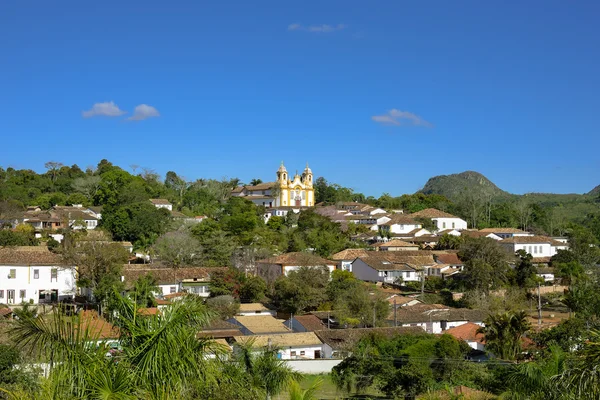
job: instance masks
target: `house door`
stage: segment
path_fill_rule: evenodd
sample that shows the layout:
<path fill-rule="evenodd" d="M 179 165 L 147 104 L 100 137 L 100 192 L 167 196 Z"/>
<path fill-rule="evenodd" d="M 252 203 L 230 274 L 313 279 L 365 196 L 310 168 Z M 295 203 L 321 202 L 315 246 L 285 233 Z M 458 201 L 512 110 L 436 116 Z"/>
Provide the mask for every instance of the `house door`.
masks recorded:
<path fill-rule="evenodd" d="M 7 290 L 7 300 L 8 304 L 14 304 L 15 302 L 15 290 Z"/>
<path fill-rule="evenodd" d="M 301 199 L 296 199 L 295 201 L 295 205 L 298 207 L 302 206 L 301 205 Z"/>
<path fill-rule="evenodd" d="M 433 332 L 433 322 L 427 322 L 426 325 L 426 332 L 432 334 Z"/>
<path fill-rule="evenodd" d="M 314 355 L 315 353 L 315 359 L 320 359 L 321 357 L 321 350 L 315 350 Z"/>

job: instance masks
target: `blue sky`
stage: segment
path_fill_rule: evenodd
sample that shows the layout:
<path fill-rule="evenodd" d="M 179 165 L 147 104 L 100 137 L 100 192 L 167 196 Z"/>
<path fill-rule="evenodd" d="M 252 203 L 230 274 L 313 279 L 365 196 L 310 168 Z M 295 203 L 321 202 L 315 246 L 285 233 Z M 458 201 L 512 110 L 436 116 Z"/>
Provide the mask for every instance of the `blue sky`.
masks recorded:
<path fill-rule="evenodd" d="M 600 158 L 597 114 L 600 104 L 600 51 L 600 2 L 532 1 L 245 1 L 49 1 L 5 0 L 0 2 L 0 130 L 3 150 L 0 165 L 41 170 L 49 159 L 85 167 L 105 158 L 125 168 L 135 163 L 163 174 L 172 169 L 191 180 L 202 177 L 272 180 L 282 159 L 290 171 L 301 170 L 308 160 L 315 174 L 369 195 L 413 193 L 432 176 L 476 169 L 510 192 L 587 192 L 600 183 Z"/>

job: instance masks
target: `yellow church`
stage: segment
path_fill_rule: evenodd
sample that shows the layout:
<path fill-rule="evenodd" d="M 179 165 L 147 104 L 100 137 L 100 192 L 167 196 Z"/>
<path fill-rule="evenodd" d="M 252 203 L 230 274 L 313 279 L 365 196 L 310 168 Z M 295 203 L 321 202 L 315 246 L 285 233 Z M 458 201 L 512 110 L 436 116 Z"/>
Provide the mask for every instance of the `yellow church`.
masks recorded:
<path fill-rule="evenodd" d="M 232 195 L 237 196 L 244 197 L 256 204 L 264 206 L 268 208 L 273 207 L 313 207 L 314 203 L 313 174 L 307 163 L 306 167 L 300 176 L 297 172 L 291 179 L 286 168 L 282 162 L 276 174 L 278 179 L 274 182 L 263 183 L 251 186 L 252 185 L 241 186 L 233 190 Z"/>

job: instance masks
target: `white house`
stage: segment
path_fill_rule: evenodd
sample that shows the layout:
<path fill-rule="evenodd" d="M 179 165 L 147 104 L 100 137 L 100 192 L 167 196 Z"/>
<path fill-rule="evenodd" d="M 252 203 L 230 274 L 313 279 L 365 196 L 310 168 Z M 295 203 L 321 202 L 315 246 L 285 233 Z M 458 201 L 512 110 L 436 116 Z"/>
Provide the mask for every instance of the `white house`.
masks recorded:
<path fill-rule="evenodd" d="M 379 214 L 369 215 L 357 214 L 355 215 L 346 216 L 345 218 L 347 222 L 352 223 L 366 225 L 370 226 L 372 230 L 377 231 L 378 229 L 378 225 L 381 225 L 391 220 L 390 216 L 387 214 Z"/>
<path fill-rule="evenodd" d="M 422 228 L 422 225 L 409 216 L 402 214 L 393 214 L 390 216 L 390 220 L 380 225 L 379 226 L 383 233 L 398 234 L 406 234 L 411 232 L 417 229 Z"/>
<path fill-rule="evenodd" d="M 274 216 L 285 218 L 289 213 L 289 212 L 293 212 L 294 214 L 298 214 L 301 210 L 307 207 L 273 207 L 271 208 L 267 208 L 264 215 L 264 220 L 266 224 L 270 218 Z"/>
<path fill-rule="evenodd" d="M 502 240 L 498 242 L 513 254 L 519 250 L 524 250 L 533 256 L 535 262 L 549 262 L 549 258 L 555 255 L 558 250 L 564 250 L 568 249 L 568 245 L 562 242 L 557 241 L 551 238 L 543 236 L 513 236 Z"/>
<path fill-rule="evenodd" d="M 431 253 L 423 251 L 398 251 L 396 252 L 372 252 L 365 256 L 359 257 L 352 262 L 352 271 L 355 276 L 363 281 L 376 282 L 392 283 L 396 282 L 400 277 L 402 281 L 420 281 L 427 268 L 428 267 L 436 264 Z"/>
<path fill-rule="evenodd" d="M 60 256 L 49 251 L 46 247 L 38 246 L 25 246 L 21 247 L 0 248 L 0 303 L 9 304 L 32 303 L 30 304 L 52 303 L 67 299 L 72 299 L 76 293 L 76 267 L 64 265 Z"/>
<path fill-rule="evenodd" d="M 274 257 L 257 261 L 257 270 L 260 275 L 268 279 L 275 278 L 281 275 L 287 276 L 290 272 L 295 271 L 303 267 L 314 268 L 324 267 L 328 269 L 331 274 L 336 267 L 336 262 L 324 259 L 314 254 L 303 252 L 293 252 Z"/>
<path fill-rule="evenodd" d="M 210 272 L 218 270 L 214 268 L 192 267 L 182 267 L 174 268 L 160 264 L 128 264 L 123 267 L 122 281 L 125 283 L 125 288 L 132 288 L 136 280 L 143 276 L 150 275 L 157 281 L 157 285 L 161 292 L 155 295 L 162 297 L 171 294 L 186 292 L 195 294 L 201 297 L 209 297 L 210 293 Z"/>
<path fill-rule="evenodd" d="M 236 315 L 243 316 L 271 316 L 276 317 L 276 311 L 269 309 L 260 303 L 243 303 L 239 305 L 239 309 Z"/>
<path fill-rule="evenodd" d="M 436 225 L 438 230 L 452 229 L 461 230 L 467 229 L 467 222 L 460 218 L 448 213 L 438 210 L 434 208 L 428 208 L 412 214 L 410 216 L 413 218 L 424 218 L 431 219 Z"/>
<path fill-rule="evenodd" d="M 536 275 L 544 280 L 544 282 L 554 282 L 555 278 L 554 269 L 549 267 L 538 267 L 536 273 Z"/>
<path fill-rule="evenodd" d="M 352 272 L 352 263 L 355 259 L 359 257 L 368 255 L 369 251 L 361 248 L 362 249 L 346 249 L 331 256 L 332 260 L 337 262 L 337 268 L 346 271 Z"/>
<path fill-rule="evenodd" d="M 480 230 L 480 232 L 494 234 L 502 239 L 505 239 L 513 237 L 528 236 L 534 236 L 533 234 L 519 229 L 513 228 L 508 228 L 485 228 Z"/>
<path fill-rule="evenodd" d="M 442 308 L 432 308 L 440 305 L 428 305 L 425 304 L 409 307 L 398 308 L 395 315 L 397 326 L 410 327 L 420 327 L 428 333 L 440 334 L 451 328 L 457 327 L 471 322 L 479 326 L 484 326 L 483 322 L 487 314 L 481 310 L 461 309 L 450 308 L 446 307 Z M 393 313 L 391 313 L 388 322 L 393 323 L 392 319 Z"/>
<path fill-rule="evenodd" d="M 165 208 L 171 211 L 173 210 L 173 206 L 172 205 L 168 200 L 164 199 L 150 199 L 149 201 L 157 208 Z"/>
<path fill-rule="evenodd" d="M 465 341 L 472 349 L 481 351 L 485 351 L 485 342 L 483 333 L 479 333 L 479 329 L 481 328 L 481 325 L 473 322 L 469 322 L 459 326 L 447 329 L 444 333 L 448 334 L 456 338 L 456 339 Z"/>
<path fill-rule="evenodd" d="M 498 241 L 502 240 L 503 238 L 491 232 L 486 232 L 474 230 L 464 230 L 462 231 L 461 232 L 461 237 L 466 238 L 480 238 L 484 237 L 492 239 Z"/>
<path fill-rule="evenodd" d="M 234 337 L 234 341 L 239 344 L 243 344 L 251 341 L 253 348 L 261 349 L 271 346 L 278 349 L 278 358 L 283 360 L 310 359 L 319 359 L 323 357 L 323 342 L 312 332 L 300 332 L 296 333 L 274 334 L 251 336 L 240 336 Z"/>

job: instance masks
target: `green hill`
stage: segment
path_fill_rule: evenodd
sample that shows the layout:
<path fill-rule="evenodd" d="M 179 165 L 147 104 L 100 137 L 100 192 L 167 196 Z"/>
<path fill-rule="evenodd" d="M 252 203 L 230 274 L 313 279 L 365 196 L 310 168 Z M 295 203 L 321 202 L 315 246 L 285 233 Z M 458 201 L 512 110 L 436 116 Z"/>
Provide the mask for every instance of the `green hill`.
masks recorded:
<path fill-rule="evenodd" d="M 480 193 L 486 196 L 490 195 L 496 198 L 509 196 L 509 193 L 502 190 L 482 174 L 474 171 L 467 171 L 456 174 L 435 176 L 429 179 L 425 185 L 420 191 L 425 194 L 437 194 L 445 196 L 451 200 L 455 200 L 465 192 L 476 193 Z"/>
<path fill-rule="evenodd" d="M 598 185 L 588 193 L 587 194 L 591 196 L 599 196 L 600 194 L 600 185 Z"/>

